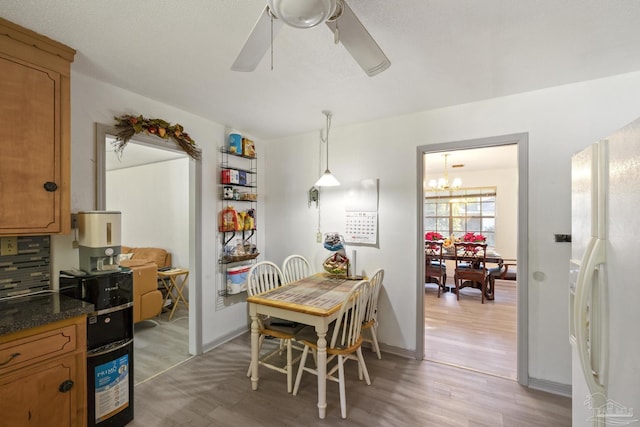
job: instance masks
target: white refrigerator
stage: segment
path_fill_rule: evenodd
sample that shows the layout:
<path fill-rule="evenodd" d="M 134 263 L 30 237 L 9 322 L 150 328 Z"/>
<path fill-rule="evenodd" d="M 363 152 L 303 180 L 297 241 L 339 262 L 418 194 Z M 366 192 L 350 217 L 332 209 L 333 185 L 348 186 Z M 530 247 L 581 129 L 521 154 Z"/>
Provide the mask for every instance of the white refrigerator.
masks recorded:
<path fill-rule="evenodd" d="M 570 268 L 570 340 L 572 348 L 572 414 L 573 426 L 640 426 L 640 119 L 576 154 L 572 157 L 572 242 Z"/>

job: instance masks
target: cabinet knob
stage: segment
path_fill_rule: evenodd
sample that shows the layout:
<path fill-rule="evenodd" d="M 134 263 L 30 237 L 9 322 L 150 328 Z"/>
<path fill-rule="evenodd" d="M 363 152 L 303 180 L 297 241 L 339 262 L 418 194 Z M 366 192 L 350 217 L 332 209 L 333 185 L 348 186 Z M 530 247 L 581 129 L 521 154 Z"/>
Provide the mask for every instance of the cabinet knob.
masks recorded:
<path fill-rule="evenodd" d="M 64 393 L 69 391 L 73 388 L 74 384 L 75 383 L 71 380 L 65 380 L 65 381 L 61 383 L 59 387 L 59 391 Z"/>
<path fill-rule="evenodd" d="M 49 192 L 53 192 L 57 190 L 58 188 L 57 184 L 53 182 L 45 182 L 43 186 L 44 186 L 44 189 Z"/>

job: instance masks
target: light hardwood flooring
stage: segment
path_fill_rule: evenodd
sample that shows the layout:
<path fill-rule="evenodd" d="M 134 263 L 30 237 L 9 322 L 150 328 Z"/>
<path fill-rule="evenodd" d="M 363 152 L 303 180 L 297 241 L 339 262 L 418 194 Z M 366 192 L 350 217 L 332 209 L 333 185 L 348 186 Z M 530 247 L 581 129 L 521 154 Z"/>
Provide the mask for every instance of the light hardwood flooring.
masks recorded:
<path fill-rule="evenodd" d="M 496 290 L 495 299 L 481 304 L 480 290 L 465 288 L 460 291 L 460 300 L 456 299 L 455 293 L 441 293 L 441 297 L 437 298 L 437 285 L 426 284 L 425 298 L 425 360 L 445 363 L 511 379 L 517 379 L 517 348 L 516 281 L 496 280 Z"/>
<path fill-rule="evenodd" d="M 571 425 L 571 400 L 520 386 L 514 381 L 436 363 L 405 358 L 385 353 L 380 361 L 368 349 L 363 353 L 373 383 L 369 386 L 357 379 L 357 365 L 351 361 L 346 365 L 347 420 L 341 420 L 338 385 L 330 381 L 327 385 L 327 418 L 319 420 L 316 404 L 316 379 L 311 375 L 303 376 L 298 397 L 287 393 L 285 375 L 261 367 L 259 389 L 252 392 L 250 379 L 246 376 L 250 350 L 250 334 L 246 333 L 207 353 L 193 358 L 135 387 L 135 418 L 128 426 L 138 427 L 206 426 L 210 427 L 265 426 L 387 426 L 391 427 L 418 426 L 432 427 L 460 426 L 559 427 Z"/>
<path fill-rule="evenodd" d="M 134 325 L 134 383 L 138 384 L 186 360 L 191 357 L 188 351 L 188 310 L 179 305 L 170 321 L 169 313 L 165 312 L 150 320 L 145 320 Z"/>

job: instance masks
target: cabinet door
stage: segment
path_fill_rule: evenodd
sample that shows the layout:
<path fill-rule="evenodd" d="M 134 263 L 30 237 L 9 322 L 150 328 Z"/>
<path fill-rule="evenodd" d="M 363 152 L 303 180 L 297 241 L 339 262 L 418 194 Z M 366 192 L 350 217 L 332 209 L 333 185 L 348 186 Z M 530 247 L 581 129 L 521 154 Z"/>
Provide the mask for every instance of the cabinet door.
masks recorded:
<path fill-rule="evenodd" d="M 80 425 L 76 421 L 76 413 L 78 389 L 79 385 L 75 384 L 77 377 L 77 368 L 75 356 L 71 355 L 52 362 L 35 365 L 19 374 L 10 375 L 0 378 L 0 425 L 16 427 L 27 426 L 44 426 L 51 427 Z M 73 386 L 68 389 L 61 389 L 62 384 L 69 380 L 74 382 Z"/>
<path fill-rule="evenodd" d="M 61 178 L 60 105 L 60 74 L 8 57 L 0 55 L 0 125 L 0 150 L 2 154 L 0 158 L 0 234 L 41 234 L 60 232 L 60 194 Z"/>

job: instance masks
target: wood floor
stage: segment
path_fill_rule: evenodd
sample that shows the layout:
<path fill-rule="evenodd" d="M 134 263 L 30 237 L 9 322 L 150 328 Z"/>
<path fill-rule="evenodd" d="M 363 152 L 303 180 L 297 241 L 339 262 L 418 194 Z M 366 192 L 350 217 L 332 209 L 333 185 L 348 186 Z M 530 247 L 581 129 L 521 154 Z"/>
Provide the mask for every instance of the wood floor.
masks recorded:
<path fill-rule="evenodd" d="M 139 384 L 191 357 L 188 351 L 188 310 L 179 305 L 170 321 L 168 311 L 151 320 L 143 321 L 134 325 L 134 384 Z"/>
<path fill-rule="evenodd" d="M 455 293 L 444 293 L 437 299 L 437 285 L 427 285 L 425 292 L 425 359 L 462 367 L 511 379 L 517 379 L 517 344 L 516 281 L 496 280 L 496 295 L 494 300 L 481 304 L 480 290 L 465 288 L 460 291 L 460 300 L 456 299 Z"/>
<path fill-rule="evenodd" d="M 128 426 L 137 427 L 208 426 L 212 427 L 263 426 L 402 426 L 497 426 L 558 427 L 571 425 L 571 399 L 521 387 L 514 381 L 426 361 L 418 361 L 384 353 L 380 361 L 368 349 L 364 355 L 372 382 L 370 387 L 357 379 L 357 366 L 351 362 L 346 366 L 348 419 L 340 419 L 338 384 L 327 383 L 327 418 L 320 421 L 317 416 L 315 378 L 311 375 L 303 377 L 298 396 L 287 394 L 285 375 L 264 368 L 260 370 L 261 377 L 258 391 L 252 391 L 250 380 L 246 375 L 249 360 L 250 336 L 246 333 L 201 356 L 197 356 L 135 387 L 135 418 Z"/>
<path fill-rule="evenodd" d="M 348 419 L 340 419 L 338 384 L 327 383 L 327 416 L 324 421 L 317 418 L 315 377 L 304 375 L 298 397 L 287 393 L 285 375 L 262 368 L 259 389 L 252 392 L 250 380 L 246 375 L 249 360 L 250 336 L 246 333 L 201 356 L 189 357 L 187 350 L 187 311 L 181 314 L 176 312 L 173 323 L 161 317 L 159 326 L 136 324 L 136 335 L 134 407 L 135 418 L 128 426 L 155 427 L 194 426 L 212 427 L 263 426 L 401 426 L 458 426 L 559 427 L 571 425 L 571 399 L 521 387 L 512 379 L 500 378 L 503 367 L 488 375 L 428 361 L 418 361 L 384 353 L 381 361 L 367 349 L 364 354 L 372 382 L 370 386 L 358 380 L 356 365 L 351 362 L 346 366 Z M 438 300 L 434 288 L 425 290 L 426 317 L 429 328 L 443 330 L 453 343 L 460 341 L 460 332 L 455 333 L 450 321 L 438 320 L 438 316 L 458 310 L 458 317 L 467 312 L 466 305 L 471 305 L 471 312 L 477 311 L 481 305 L 473 290 L 464 291 L 459 304 L 455 302 L 455 294 L 446 294 Z M 515 303 L 515 289 L 512 284 L 502 283 L 498 288 L 496 303 L 485 304 L 484 311 L 493 314 L 482 320 L 468 313 L 469 323 L 493 324 L 492 331 L 504 322 L 511 323 L 498 314 L 503 299 Z M 479 353 L 481 346 L 502 355 L 508 345 L 493 339 L 491 346 L 476 344 L 473 337 L 467 337 L 467 359 L 485 359 Z M 435 354 L 455 363 L 455 355 L 445 355 L 445 347 L 454 348 L 452 344 L 441 344 L 445 340 L 432 333 L 428 345 L 441 348 Z M 515 375 L 515 355 L 514 367 L 505 369 Z M 510 336 L 501 330 L 498 336 Z M 481 367 L 487 370 L 489 363 Z"/>

